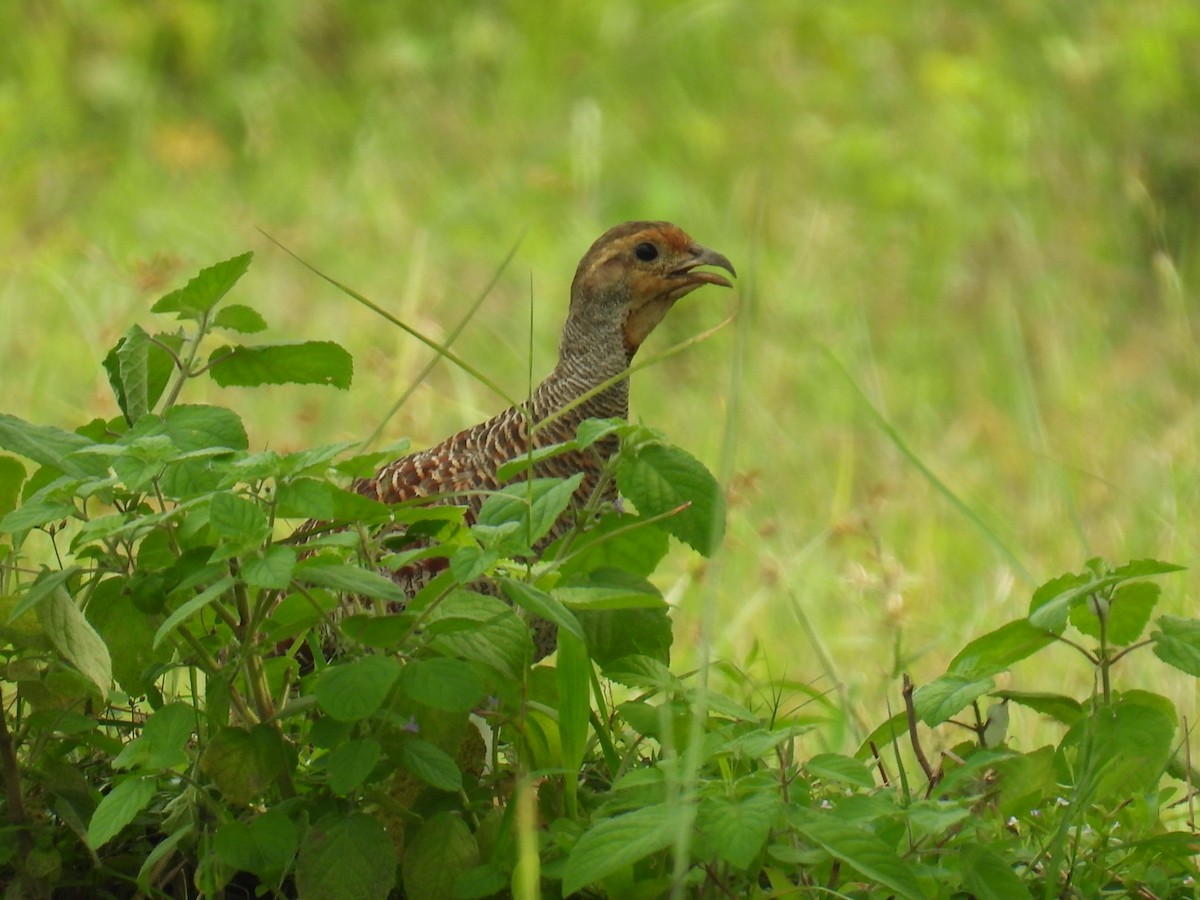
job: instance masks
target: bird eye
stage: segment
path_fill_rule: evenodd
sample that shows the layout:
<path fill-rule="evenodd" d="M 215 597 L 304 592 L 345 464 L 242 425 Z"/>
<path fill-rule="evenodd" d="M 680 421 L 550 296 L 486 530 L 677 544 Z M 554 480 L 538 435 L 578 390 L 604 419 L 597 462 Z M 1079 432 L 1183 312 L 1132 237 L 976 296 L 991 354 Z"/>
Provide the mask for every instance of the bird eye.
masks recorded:
<path fill-rule="evenodd" d="M 648 242 L 639 243 L 635 248 L 635 254 L 639 260 L 646 261 L 652 261 L 658 257 L 658 249 L 652 244 Z"/>

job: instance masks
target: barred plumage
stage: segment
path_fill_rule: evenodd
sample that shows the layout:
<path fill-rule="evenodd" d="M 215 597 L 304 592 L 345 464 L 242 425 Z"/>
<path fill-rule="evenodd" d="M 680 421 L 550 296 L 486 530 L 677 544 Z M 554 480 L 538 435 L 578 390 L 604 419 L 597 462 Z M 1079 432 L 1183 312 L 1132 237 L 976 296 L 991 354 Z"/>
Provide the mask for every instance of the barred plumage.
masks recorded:
<path fill-rule="evenodd" d="M 593 244 L 580 262 L 572 284 L 570 307 L 561 338 L 558 365 L 530 396 L 523 409 L 510 408 L 423 451 L 396 460 L 355 485 L 357 492 L 389 504 L 452 493 L 464 496 L 435 501 L 465 504 L 469 523 L 478 514 L 484 492 L 502 487 L 496 473 L 503 463 L 529 453 L 528 422 L 542 423 L 588 392 L 625 371 L 643 341 L 677 300 L 706 283 L 730 287 L 729 280 L 699 266 L 715 266 L 736 274 L 727 258 L 694 242 L 685 232 L 668 222 L 628 222 L 610 229 Z M 587 418 L 628 417 L 628 381 L 622 379 L 534 432 L 533 447 L 538 448 L 572 439 L 579 424 Z M 580 505 L 594 493 L 604 454 L 616 448 L 604 442 L 585 451 L 560 455 L 536 464 L 533 476 L 566 477 L 582 471 L 585 476 L 575 498 Z M 394 572 L 394 578 L 411 596 L 444 564 L 428 562 Z M 544 624 L 538 628 L 538 658 L 554 650 L 554 632 Z M 564 514 L 549 538 L 557 537 L 570 525 L 570 514 Z M 608 499 L 615 499 L 615 487 L 608 487 Z"/>

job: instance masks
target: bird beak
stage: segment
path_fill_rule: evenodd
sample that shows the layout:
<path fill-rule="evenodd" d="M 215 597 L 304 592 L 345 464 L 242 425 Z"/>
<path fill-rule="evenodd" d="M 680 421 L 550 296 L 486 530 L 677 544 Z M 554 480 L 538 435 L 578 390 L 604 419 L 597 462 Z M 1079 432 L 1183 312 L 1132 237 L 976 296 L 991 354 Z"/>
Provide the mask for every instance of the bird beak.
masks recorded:
<path fill-rule="evenodd" d="M 690 249 L 693 258 L 689 262 L 672 272 L 671 276 L 684 278 L 687 284 L 693 285 L 710 284 L 727 287 L 732 287 L 731 282 L 723 276 L 714 272 L 696 270 L 700 266 L 715 266 L 723 269 L 736 278 L 736 273 L 734 267 L 724 255 L 695 243 Z"/>

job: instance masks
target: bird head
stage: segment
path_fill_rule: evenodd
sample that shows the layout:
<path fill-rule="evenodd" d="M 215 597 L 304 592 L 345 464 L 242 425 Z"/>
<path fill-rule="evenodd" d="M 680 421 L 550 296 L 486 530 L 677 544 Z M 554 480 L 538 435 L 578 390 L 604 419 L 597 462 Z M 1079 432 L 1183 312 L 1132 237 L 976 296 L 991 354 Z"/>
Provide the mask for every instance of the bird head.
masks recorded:
<path fill-rule="evenodd" d="M 678 299 L 706 284 L 733 287 L 726 277 L 701 267 L 716 266 L 736 276 L 734 267 L 725 256 L 700 245 L 677 226 L 664 222 L 637 221 L 616 226 L 597 239 L 580 262 L 573 282 L 568 328 L 564 335 L 564 350 L 569 337 L 601 336 L 619 337 L 629 360 Z"/>

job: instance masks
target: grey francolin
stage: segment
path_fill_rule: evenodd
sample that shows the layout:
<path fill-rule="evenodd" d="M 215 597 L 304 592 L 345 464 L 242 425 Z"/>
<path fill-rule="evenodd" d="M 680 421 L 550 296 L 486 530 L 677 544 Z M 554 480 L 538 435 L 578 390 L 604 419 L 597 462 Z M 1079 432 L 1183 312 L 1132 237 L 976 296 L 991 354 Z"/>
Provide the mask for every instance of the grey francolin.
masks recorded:
<path fill-rule="evenodd" d="M 400 458 L 353 486 L 359 493 L 389 504 L 446 494 L 455 496 L 436 501 L 464 504 L 468 523 L 473 522 L 486 494 L 502 487 L 497 472 L 501 465 L 530 452 L 529 424 L 553 420 L 533 432 L 533 449 L 573 439 L 578 425 L 587 418 L 628 417 L 628 381 L 623 378 L 554 419 L 558 412 L 585 394 L 624 372 L 645 340 L 677 300 L 706 284 L 732 287 L 725 277 L 700 267 L 714 266 L 736 274 L 727 257 L 700 245 L 677 226 L 664 222 L 636 221 L 614 226 L 595 241 L 579 263 L 571 288 L 570 305 L 560 343 L 558 364 L 521 407 L 512 407 L 425 450 Z M 567 453 L 539 462 L 533 468 L 534 477 L 568 477 L 582 471 L 585 477 L 574 498 L 580 506 L 593 494 L 604 458 L 616 448 L 603 442 L 584 451 Z M 427 560 L 392 573 L 395 580 L 411 597 L 446 561 Z M 547 622 L 535 624 L 537 659 L 553 651 L 555 636 Z M 564 534 L 573 519 L 565 512 L 542 545 Z M 607 500 L 616 500 L 616 489 L 609 484 Z"/>

